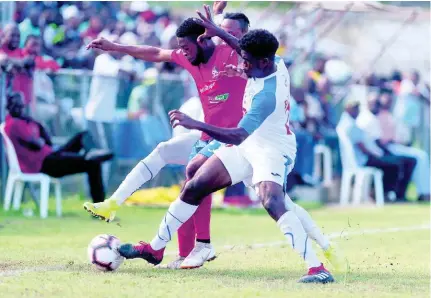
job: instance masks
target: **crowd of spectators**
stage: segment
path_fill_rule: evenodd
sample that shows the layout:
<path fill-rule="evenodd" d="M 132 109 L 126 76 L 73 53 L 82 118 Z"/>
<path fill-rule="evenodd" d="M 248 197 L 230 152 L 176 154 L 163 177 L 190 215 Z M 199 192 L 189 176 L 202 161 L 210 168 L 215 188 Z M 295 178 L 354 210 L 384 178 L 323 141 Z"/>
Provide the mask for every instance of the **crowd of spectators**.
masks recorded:
<path fill-rule="evenodd" d="M 58 113 L 52 77 L 48 74 L 62 68 L 88 69 L 95 75 L 90 84 L 87 104 L 84 109 L 84 116 L 88 121 L 90 130 L 99 131 L 100 124 L 105 127 L 106 134 L 111 135 L 108 124 L 113 122 L 115 109 L 127 109 L 129 119 L 135 119 L 154 112 L 156 85 L 164 112 L 180 107 L 186 99 L 197 94 L 186 72 L 171 63 L 154 64 L 136 60 L 131 57 L 85 50 L 89 41 L 100 36 L 126 44 L 143 44 L 168 48 L 176 48 L 175 30 L 181 19 L 170 14 L 168 10 L 142 2 L 54 2 L 16 2 L 15 22 L 3 28 L 0 34 L 0 60 L 3 70 L 8 70 L 8 89 L 22 94 L 24 102 L 35 117 L 44 120 L 41 115 Z M 341 173 L 341 162 L 336 127 L 344 111 L 343 98 L 339 91 L 347 83 L 351 84 L 352 72 L 346 64 L 338 58 L 318 54 L 290 68 L 291 76 L 291 123 L 298 140 L 298 155 L 294 173 L 289 177 L 294 181 L 289 185 L 302 184 L 314 185 L 320 182 L 313 178 L 314 159 L 314 145 L 323 143 L 332 149 L 336 176 Z M 410 174 L 422 199 L 429 198 L 429 188 L 423 186 L 429 176 L 429 157 L 425 151 L 401 150 L 400 145 L 410 149 L 418 140 L 417 132 L 422 121 L 430 121 L 420 117 L 423 107 L 429 109 L 430 88 L 420 80 L 419 72 L 414 71 L 406 72 L 394 71 L 391 76 L 384 77 L 373 74 L 353 84 L 361 84 L 371 96 L 361 104 L 361 111 L 368 111 L 380 123 L 381 135 L 372 135 L 372 131 L 363 126 L 358 127 L 378 143 L 384 155 L 408 156 L 416 165 Z M 287 65 L 291 65 L 290 47 L 286 34 L 280 34 L 281 47 L 278 54 L 284 57 Z M 403 200 L 405 190 L 396 195 Z"/>

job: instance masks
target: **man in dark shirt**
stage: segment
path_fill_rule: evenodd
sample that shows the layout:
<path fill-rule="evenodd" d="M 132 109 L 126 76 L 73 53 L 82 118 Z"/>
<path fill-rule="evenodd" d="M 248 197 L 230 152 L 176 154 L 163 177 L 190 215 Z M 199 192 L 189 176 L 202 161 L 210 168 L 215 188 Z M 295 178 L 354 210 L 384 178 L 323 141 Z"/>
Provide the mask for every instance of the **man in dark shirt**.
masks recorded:
<path fill-rule="evenodd" d="M 108 160 L 112 158 L 112 154 L 104 150 L 95 150 L 86 144 L 87 133 L 83 132 L 76 135 L 68 142 L 55 151 L 51 139 L 42 125 L 24 114 L 24 102 L 20 93 L 13 93 L 8 96 L 7 103 L 7 109 L 10 114 L 6 117 L 5 126 L 5 131 L 12 143 L 15 149 L 21 170 L 25 173 L 37 173 L 41 172 L 53 177 L 59 178 L 68 175 L 80 173 L 87 173 L 88 175 L 91 195 L 94 202 L 102 202 L 105 198 L 105 193 L 101 173 L 101 162 Z"/>

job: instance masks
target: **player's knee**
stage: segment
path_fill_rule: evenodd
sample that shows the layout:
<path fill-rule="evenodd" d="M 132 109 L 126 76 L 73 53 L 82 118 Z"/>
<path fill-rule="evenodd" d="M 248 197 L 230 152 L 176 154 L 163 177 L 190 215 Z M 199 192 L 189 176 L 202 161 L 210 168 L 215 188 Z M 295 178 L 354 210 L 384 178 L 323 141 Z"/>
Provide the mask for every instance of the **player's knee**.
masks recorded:
<path fill-rule="evenodd" d="M 182 197 L 185 202 L 194 205 L 198 205 L 203 198 L 208 194 L 207 191 L 208 188 L 205 183 L 202 179 L 198 177 L 194 177 L 185 184 Z"/>
<path fill-rule="evenodd" d="M 200 155 L 198 155 L 194 158 L 193 158 L 191 162 L 187 165 L 186 172 L 186 178 L 189 179 L 193 178 L 195 175 L 197 171 L 201 166 L 203 164 L 204 160 L 200 158 Z"/>
<path fill-rule="evenodd" d="M 169 155 L 169 151 L 170 145 L 168 142 L 161 142 L 156 146 L 155 150 L 160 157 L 164 160 L 166 160 L 167 159 Z"/>

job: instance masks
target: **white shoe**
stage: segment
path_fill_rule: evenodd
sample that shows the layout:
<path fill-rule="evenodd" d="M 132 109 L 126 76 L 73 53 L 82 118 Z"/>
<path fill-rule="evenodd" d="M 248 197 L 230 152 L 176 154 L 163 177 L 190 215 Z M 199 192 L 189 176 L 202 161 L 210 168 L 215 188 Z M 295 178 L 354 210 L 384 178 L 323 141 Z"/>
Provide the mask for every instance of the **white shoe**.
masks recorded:
<path fill-rule="evenodd" d="M 182 263 L 180 267 L 182 269 L 192 269 L 201 267 L 206 262 L 212 261 L 216 258 L 215 254 L 215 250 L 213 246 L 211 244 L 207 243 L 196 242 L 196 244 L 194 248 L 191 252 Z"/>
<path fill-rule="evenodd" d="M 178 256 L 176 259 L 167 264 L 162 265 L 162 264 L 156 266 L 157 269 L 169 269 L 173 270 L 180 269 L 181 264 L 182 264 L 185 259 L 185 257 Z"/>

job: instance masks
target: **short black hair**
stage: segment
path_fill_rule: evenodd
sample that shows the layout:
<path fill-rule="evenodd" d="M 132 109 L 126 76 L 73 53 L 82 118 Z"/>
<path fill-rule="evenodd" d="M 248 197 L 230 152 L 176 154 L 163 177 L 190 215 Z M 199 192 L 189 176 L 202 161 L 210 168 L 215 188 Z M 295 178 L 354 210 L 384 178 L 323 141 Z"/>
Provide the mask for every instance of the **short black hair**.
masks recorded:
<path fill-rule="evenodd" d="M 224 19 L 236 20 L 237 21 L 241 24 L 240 25 L 242 32 L 244 32 L 248 31 L 250 24 L 250 22 L 248 18 L 245 14 L 241 13 L 227 13 L 224 15 Z"/>
<path fill-rule="evenodd" d="M 197 37 L 205 32 L 205 27 L 204 27 L 197 22 L 194 18 L 188 18 L 182 22 L 179 26 L 176 31 L 176 36 L 180 38 L 189 37 L 194 38 L 192 39 L 197 39 Z"/>
<path fill-rule="evenodd" d="M 278 41 L 274 35 L 268 31 L 263 29 L 255 29 L 257 30 L 252 30 L 247 33 L 240 39 L 239 43 L 240 49 L 250 54 L 256 58 L 268 58 L 273 59 L 277 50 L 279 46 Z"/>

